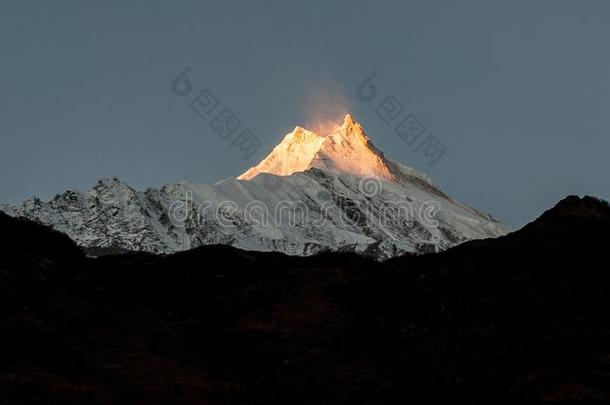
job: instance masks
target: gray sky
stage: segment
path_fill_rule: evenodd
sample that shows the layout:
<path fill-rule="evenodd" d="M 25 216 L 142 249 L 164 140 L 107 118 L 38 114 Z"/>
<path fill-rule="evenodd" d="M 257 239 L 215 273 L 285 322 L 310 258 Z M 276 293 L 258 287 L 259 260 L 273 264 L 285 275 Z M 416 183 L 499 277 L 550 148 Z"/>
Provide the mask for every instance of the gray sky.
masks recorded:
<path fill-rule="evenodd" d="M 1 94 L 0 203 L 13 203 L 34 195 L 48 198 L 69 188 L 88 189 L 101 177 L 117 176 L 138 189 L 183 180 L 206 183 L 237 175 L 260 160 L 295 125 L 312 123 L 320 114 L 332 116 L 348 110 L 362 123 L 375 145 L 387 155 L 429 174 L 445 192 L 516 227 L 528 222 L 568 193 L 591 194 L 609 199 L 610 95 L 610 2 L 604 1 L 395 1 L 195 1 L 4 1 L 0 5 Z M 188 97 L 177 97 L 171 90 L 171 80 L 188 65 L 194 92 L 208 88 L 263 144 L 249 160 L 210 127 L 210 119 L 203 119 L 189 107 Z M 404 107 L 404 115 L 413 113 L 448 150 L 432 167 L 417 145 L 407 145 L 374 111 L 386 95 L 393 95 Z M 378 99 L 367 103 L 356 96 L 357 86 L 374 71 Z"/>

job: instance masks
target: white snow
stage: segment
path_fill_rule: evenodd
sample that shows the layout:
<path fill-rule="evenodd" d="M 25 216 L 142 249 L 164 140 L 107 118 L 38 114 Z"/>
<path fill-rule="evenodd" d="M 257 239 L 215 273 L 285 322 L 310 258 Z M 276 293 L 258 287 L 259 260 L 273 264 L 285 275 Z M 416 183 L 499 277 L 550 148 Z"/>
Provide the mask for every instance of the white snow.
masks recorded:
<path fill-rule="evenodd" d="M 385 157 L 372 144 L 360 125 L 348 115 L 341 126 L 327 134 L 318 134 L 297 126 L 264 160 L 235 179 L 228 179 L 209 185 L 185 182 L 137 191 L 117 179 L 100 180 L 92 189 L 82 193 L 68 191 L 48 202 L 33 198 L 16 205 L 0 207 L 10 215 L 24 216 L 48 225 L 68 234 L 80 245 L 90 247 L 113 247 L 158 253 L 169 253 L 209 244 L 225 244 L 248 250 L 284 252 L 293 255 L 309 255 L 324 250 L 346 249 L 369 254 L 382 259 L 403 253 L 442 250 L 467 240 L 500 236 L 508 231 L 503 225 L 472 208 L 451 199 L 434 186 L 424 174 Z M 373 192 L 363 188 L 363 180 L 373 180 Z M 426 215 L 431 206 L 439 209 L 430 219 Z"/>
<path fill-rule="evenodd" d="M 286 176 L 313 168 L 317 168 L 335 174 L 349 174 L 357 176 L 376 176 L 393 182 L 394 177 L 381 152 L 374 147 L 360 125 L 348 113 L 342 125 L 329 134 L 317 134 L 312 131 L 297 126 L 294 131 L 286 135 L 282 142 L 274 148 L 272 152 L 256 166 L 251 168 L 237 178 L 248 181 L 262 173 L 273 174 L 279 176 Z"/>

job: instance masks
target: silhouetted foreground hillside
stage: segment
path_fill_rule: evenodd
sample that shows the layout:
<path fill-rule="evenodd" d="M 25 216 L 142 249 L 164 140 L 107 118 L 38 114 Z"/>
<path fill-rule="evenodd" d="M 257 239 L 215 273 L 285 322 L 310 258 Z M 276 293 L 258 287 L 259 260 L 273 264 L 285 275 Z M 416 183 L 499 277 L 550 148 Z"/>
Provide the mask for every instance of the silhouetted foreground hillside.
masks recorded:
<path fill-rule="evenodd" d="M 88 259 L 64 236 L 36 224 L 0 215 L 0 401 L 91 402 L 308 403 L 402 403 L 420 400 L 443 402 L 484 401 L 491 404 L 503 399 L 564 400 L 610 400 L 610 279 L 606 251 L 610 245 L 610 206 L 593 198 L 568 197 L 525 228 L 501 239 L 470 242 L 440 254 L 398 258 L 381 264 L 354 255 L 330 254 L 307 258 L 241 251 L 224 247 L 206 247 L 166 257 L 137 254 Z"/>

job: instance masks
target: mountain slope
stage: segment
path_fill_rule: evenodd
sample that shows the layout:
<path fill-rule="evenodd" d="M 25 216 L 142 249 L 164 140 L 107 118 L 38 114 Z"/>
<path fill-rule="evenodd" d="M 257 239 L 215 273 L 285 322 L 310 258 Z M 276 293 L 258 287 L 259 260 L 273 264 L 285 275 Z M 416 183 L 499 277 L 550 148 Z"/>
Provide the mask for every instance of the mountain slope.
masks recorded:
<path fill-rule="evenodd" d="M 568 197 L 525 228 L 502 238 L 468 242 L 440 253 L 396 258 L 381 263 L 352 254 L 328 253 L 303 258 L 274 253 L 248 252 L 225 246 L 207 246 L 165 257 L 139 253 L 86 259 L 66 237 L 42 227 L 0 215 L 0 300 L 0 335 L 4 342 L 0 349 L 0 385 L 4 401 L 12 403 L 34 402 L 257 403 L 488 403 L 524 401 L 603 402 L 610 401 L 610 274 L 603 265 L 610 236 L 610 209 L 607 203 L 591 198 Z"/>
<path fill-rule="evenodd" d="M 139 192 L 117 179 L 102 180 L 92 189 L 83 193 L 68 191 L 47 202 L 34 198 L 4 209 L 11 215 L 33 219 L 66 233 L 92 254 L 130 250 L 157 253 L 170 253 L 210 244 L 225 244 L 248 250 L 283 252 L 292 255 L 307 255 L 326 250 L 352 251 L 382 259 L 410 252 L 438 251 L 468 240 L 499 236 L 506 233 L 506 228 L 490 217 L 451 199 L 439 190 L 422 174 L 387 158 L 374 146 L 359 124 L 348 114 L 342 124 L 329 134 L 322 135 L 297 127 L 258 165 L 250 169 L 236 179 L 228 179 L 209 186 L 185 182 Z"/>

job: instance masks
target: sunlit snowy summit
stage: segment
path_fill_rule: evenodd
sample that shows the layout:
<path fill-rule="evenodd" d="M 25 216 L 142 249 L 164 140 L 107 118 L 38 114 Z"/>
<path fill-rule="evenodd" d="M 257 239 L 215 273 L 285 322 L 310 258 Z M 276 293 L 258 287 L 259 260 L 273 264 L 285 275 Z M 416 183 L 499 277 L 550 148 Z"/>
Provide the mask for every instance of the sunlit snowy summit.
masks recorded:
<path fill-rule="evenodd" d="M 69 190 L 47 202 L 34 197 L 17 205 L 0 207 L 9 214 L 30 218 L 64 232 L 92 254 L 129 250 L 159 253 L 170 253 L 210 244 L 224 244 L 247 250 L 283 252 L 290 255 L 310 255 L 322 251 L 351 251 L 383 259 L 406 253 L 420 253 L 443 250 L 468 240 L 500 236 L 508 232 L 506 228 L 491 217 L 452 199 L 435 187 L 427 176 L 385 156 L 373 144 L 359 123 L 347 114 L 342 122 L 320 134 L 297 126 L 258 164 L 237 177 L 210 184 L 185 182 L 137 191 L 116 178 L 100 180 L 92 189 L 82 192 Z"/>

